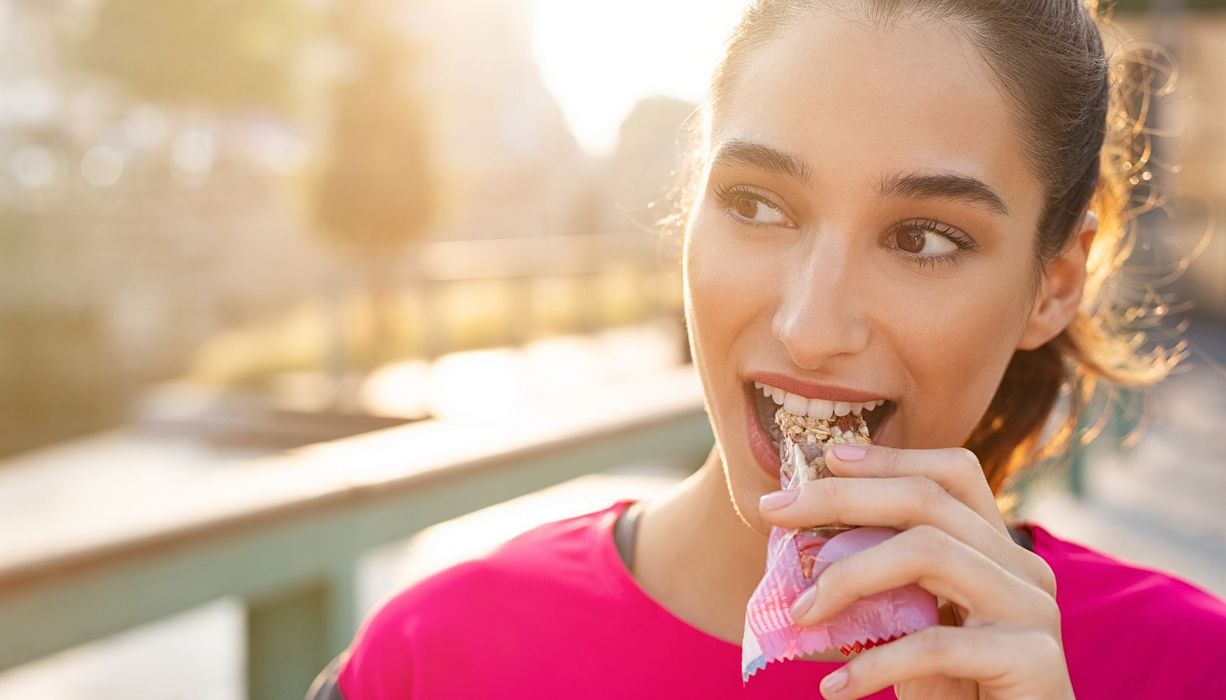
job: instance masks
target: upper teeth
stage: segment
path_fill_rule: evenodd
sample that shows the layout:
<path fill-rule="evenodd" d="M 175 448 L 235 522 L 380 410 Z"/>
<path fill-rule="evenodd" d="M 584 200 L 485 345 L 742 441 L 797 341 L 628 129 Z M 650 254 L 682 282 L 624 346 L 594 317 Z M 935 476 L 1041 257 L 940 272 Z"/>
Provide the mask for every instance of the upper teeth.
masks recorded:
<path fill-rule="evenodd" d="M 870 411 L 884 404 L 886 400 L 880 399 L 864 403 L 848 402 L 836 402 L 819 399 L 809 399 L 760 382 L 755 382 L 754 387 L 770 398 L 778 405 L 782 405 L 787 412 L 799 415 L 806 415 L 815 419 L 827 419 L 837 416 L 844 416 L 850 413 L 857 415 L 861 415 L 863 411 Z"/>

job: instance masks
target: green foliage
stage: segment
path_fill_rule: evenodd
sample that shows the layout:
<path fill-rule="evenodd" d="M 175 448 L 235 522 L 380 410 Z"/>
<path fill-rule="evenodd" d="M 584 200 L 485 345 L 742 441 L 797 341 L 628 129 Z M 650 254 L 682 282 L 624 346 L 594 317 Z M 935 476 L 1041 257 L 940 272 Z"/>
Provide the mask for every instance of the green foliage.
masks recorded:
<path fill-rule="evenodd" d="M 233 109 L 291 109 L 296 99 L 296 70 L 303 48 L 313 32 L 314 16 L 302 0 L 100 0 L 92 26 L 71 52 L 87 71 L 103 74 L 119 82 L 141 99 L 167 104 Z"/>

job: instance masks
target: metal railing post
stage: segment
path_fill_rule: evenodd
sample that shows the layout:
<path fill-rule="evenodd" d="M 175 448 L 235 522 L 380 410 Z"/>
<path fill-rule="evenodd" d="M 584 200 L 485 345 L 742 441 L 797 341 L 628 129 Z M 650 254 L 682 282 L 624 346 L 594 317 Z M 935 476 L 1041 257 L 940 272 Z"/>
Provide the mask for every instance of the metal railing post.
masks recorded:
<path fill-rule="evenodd" d="M 283 594 L 248 602 L 246 617 L 247 661 L 246 675 L 247 697 L 251 700 L 303 697 L 309 685 L 319 670 L 344 649 L 356 631 L 355 568 L 350 565 L 338 568 L 330 575 L 305 586 L 287 590 Z"/>

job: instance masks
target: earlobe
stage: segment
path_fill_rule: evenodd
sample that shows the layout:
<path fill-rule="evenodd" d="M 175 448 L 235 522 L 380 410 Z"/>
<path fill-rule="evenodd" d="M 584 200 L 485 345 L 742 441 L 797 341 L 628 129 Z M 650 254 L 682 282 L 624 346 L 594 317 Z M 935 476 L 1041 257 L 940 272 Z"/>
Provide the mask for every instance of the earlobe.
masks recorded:
<path fill-rule="evenodd" d="M 1049 311 L 1047 306 L 1046 279 L 1042 278 L 1039 282 L 1036 298 L 1029 314 L 1022 335 L 1017 342 L 1017 350 L 1034 350 L 1055 336 L 1048 331 L 1050 326 Z"/>
<path fill-rule="evenodd" d="M 1045 265 L 1042 279 L 1037 287 L 1036 298 L 1017 346 L 1020 350 L 1033 350 L 1048 342 L 1066 328 L 1075 318 L 1081 302 L 1087 273 L 1086 264 L 1093 238 L 1097 234 L 1099 219 L 1093 211 L 1087 211 L 1076 233 L 1065 247 L 1064 251 Z"/>

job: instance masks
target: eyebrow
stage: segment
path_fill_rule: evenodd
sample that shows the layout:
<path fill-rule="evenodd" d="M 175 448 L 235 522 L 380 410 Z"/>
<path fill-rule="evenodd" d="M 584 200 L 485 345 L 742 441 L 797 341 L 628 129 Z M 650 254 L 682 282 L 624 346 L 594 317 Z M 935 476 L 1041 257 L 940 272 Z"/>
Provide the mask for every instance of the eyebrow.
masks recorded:
<path fill-rule="evenodd" d="M 743 164 L 756 167 L 764 171 L 790 178 L 809 188 L 813 182 L 810 169 L 803 159 L 766 145 L 748 141 L 733 139 L 723 143 L 717 151 L 713 160 L 716 164 L 729 165 Z"/>
<path fill-rule="evenodd" d="M 955 172 L 910 172 L 883 176 L 877 185 L 879 197 L 939 198 L 957 200 L 988 208 L 1003 215 L 1009 215 L 1009 210 L 1001 197 L 985 183 L 971 176 Z M 747 165 L 794 180 L 807 188 L 812 186 L 812 171 L 803 159 L 767 145 L 749 141 L 733 139 L 723 143 L 716 152 L 712 162 L 723 165 Z"/>

